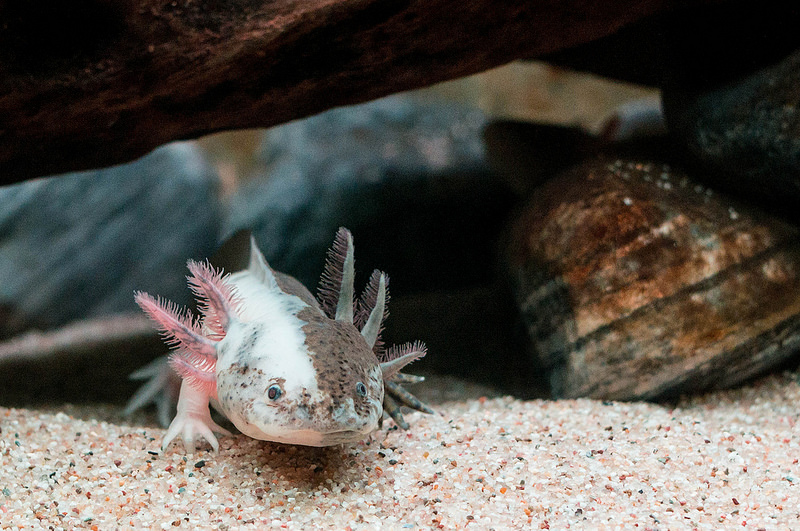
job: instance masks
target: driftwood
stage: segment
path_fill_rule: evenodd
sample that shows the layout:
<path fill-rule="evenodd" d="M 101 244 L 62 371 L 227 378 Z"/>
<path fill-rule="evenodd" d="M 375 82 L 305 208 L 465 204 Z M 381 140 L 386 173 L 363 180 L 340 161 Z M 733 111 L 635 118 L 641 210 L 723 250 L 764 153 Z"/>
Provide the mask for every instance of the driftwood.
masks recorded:
<path fill-rule="evenodd" d="M 478 72 L 519 58 L 539 56 L 609 35 L 627 25 L 684 4 L 675 0 L 619 0 L 601 5 L 587 0 L 547 1 L 473 0 L 99 0 L 0 2 L 0 183 L 9 183 L 36 176 L 109 165 L 134 159 L 161 144 L 226 129 L 271 126 L 337 106 L 371 100 L 384 95 Z"/>
<path fill-rule="evenodd" d="M 151 323 L 144 314 L 124 314 L 93 318 L 75 322 L 56 329 L 44 331 L 30 331 L 13 338 L 0 342 L 0 404 L 28 406 L 32 403 L 61 402 L 65 400 L 72 402 L 125 402 L 142 383 L 129 380 L 129 375 L 167 351 Z"/>
<path fill-rule="evenodd" d="M 157 335 L 150 320 L 145 315 L 131 314 L 118 315 L 75 322 L 52 331 L 30 331 L 0 343 L 0 363 L 20 361 L 49 360 L 60 357 L 68 357 L 102 349 L 121 342 L 150 340 Z"/>

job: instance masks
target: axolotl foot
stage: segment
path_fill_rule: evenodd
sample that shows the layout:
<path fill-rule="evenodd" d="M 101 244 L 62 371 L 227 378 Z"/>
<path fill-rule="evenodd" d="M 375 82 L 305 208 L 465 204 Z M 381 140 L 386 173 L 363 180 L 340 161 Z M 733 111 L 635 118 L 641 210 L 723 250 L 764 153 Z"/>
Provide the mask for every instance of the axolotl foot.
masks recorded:
<path fill-rule="evenodd" d="M 166 357 L 162 357 L 131 374 L 130 379 L 146 381 L 128 402 L 124 414 L 129 415 L 151 403 L 155 404 L 157 408 L 159 423 L 168 430 L 163 439 L 161 449 L 165 450 L 179 434 L 187 451 L 193 453 L 197 439 L 205 439 L 216 452 L 219 446 L 215 433 L 230 435 L 229 431 L 216 424 L 211 417 L 207 400 L 201 395 L 195 397 L 191 387 L 181 385 L 181 379 L 170 366 Z M 179 391 L 184 398 L 174 419 L 170 423 L 169 418 L 175 411 L 175 405 L 178 400 Z"/>
<path fill-rule="evenodd" d="M 195 441 L 200 437 L 208 442 L 216 453 L 219 449 L 219 444 L 214 433 L 218 433 L 222 435 L 232 435 L 229 431 L 216 424 L 211 418 L 210 415 L 204 416 L 183 415 L 179 414 L 173 420 L 168 430 L 163 439 L 161 449 L 163 452 L 180 433 L 183 442 L 184 448 L 188 453 L 193 453 L 195 449 Z"/>
<path fill-rule="evenodd" d="M 184 447 L 187 452 L 193 453 L 195 448 L 195 441 L 200 437 L 208 442 L 212 447 L 214 451 L 218 451 L 219 445 L 214 433 L 218 433 L 222 435 L 232 435 L 229 431 L 215 423 L 211 417 L 208 405 L 208 396 L 185 384 L 181 388 L 177 414 L 170 425 L 162 441 L 161 450 L 165 450 L 177 436 L 181 435 Z"/>

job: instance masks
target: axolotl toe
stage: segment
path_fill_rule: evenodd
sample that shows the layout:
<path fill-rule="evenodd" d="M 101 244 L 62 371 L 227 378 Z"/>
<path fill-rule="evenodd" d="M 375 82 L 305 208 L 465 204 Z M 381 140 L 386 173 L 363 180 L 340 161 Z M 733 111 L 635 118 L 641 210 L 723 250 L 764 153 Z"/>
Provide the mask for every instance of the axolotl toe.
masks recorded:
<path fill-rule="evenodd" d="M 207 263 L 189 261 L 189 285 L 198 299 L 199 318 L 167 301 L 137 291 L 135 300 L 160 328 L 169 344 L 177 348 L 170 357 L 170 365 L 182 378 L 176 414 L 161 444 L 164 450 L 179 434 L 190 451 L 198 437 L 206 439 L 216 451 L 218 444 L 214 432 L 228 434 L 210 418 L 210 403 L 243 433 L 256 439 L 312 446 L 326 446 L 360 440 L 379 427 L 385 414 L 392 417 L 402 427 L 407 428 L 396 402 L 424 412 L 431 411 L 400 386 L 416 379 L 399 372 L 404 366 L 426 354 L 424 344 L 417 342 L 386 350 L 379 338 L 386 312 L 388 277 L 376 270 L 360 298 L 354 301 L 354 264 L 352 235 L 345 229 L 339 229 L 328 257 L 317 300 L 296 278 L 272 270 L 252 238 L 248 269 L 225 276 Z"/>

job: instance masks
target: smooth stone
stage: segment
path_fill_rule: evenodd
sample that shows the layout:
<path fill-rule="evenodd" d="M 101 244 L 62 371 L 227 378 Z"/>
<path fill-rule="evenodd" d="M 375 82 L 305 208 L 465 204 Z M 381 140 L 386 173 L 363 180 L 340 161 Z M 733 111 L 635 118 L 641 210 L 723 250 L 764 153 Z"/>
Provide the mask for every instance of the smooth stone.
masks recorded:
<path fill-rule="evenodd" d="M 800 201 L 800 88 L 800 49 L 778 62 L 747 76 L 714 88 L 697 92 L 686 92 L 679 90 L 665 91 L 664 98 L 665 113 L 670 127 L 676 138 L 709 174 L 705 180 L 714 186 L 739 195 L 750 201 L 760 201 L 767 208 L 798 220 L 797 205 Z"/>
<path fill-rule="evenodd" d="M 623 400 L 656 399 L 738 385 L 796 355 L 800 342 L 800 231 L 792 225 L 710 190 L 680 171 L 655 161 L 607 159 L 589 160 L 539 186 L 512 226 L 506 255 L 509 277 L 540 365 L 549 372 L 554 395 Z"/>
<path fill-rule="evenodd" d="M 191 301 L 185 279 L 187 258 L 203 259 L 213 253 L 217 244 L 222 210 L 217 195 L 218 177 L 192 143 L 177 143 L 160 148 L 135 162 L 110 168 L 34 180 L 0 189 L 0 313 L 3 317 L 0 327 L 0 336 L 9 336 L 29 328 L 49 329 L 79 319 L 138 310 L 133 300 L 133 290 L 144 290 L 183 304 Z"/>
<path fill-rule="evenodd" d="M 358 281 L 364 282 L 374 267 L 389 272 L 392 289 L 407 292 L 463 286 L 487 279 L 491 275 L 494 243 L 503 226 L 505 216 L 515 201 L 512 193 L 489 173 L 481 135 L 485 122 L 482 113 L 472 108 L 448 103 L 424 103 L 404 94 L 357 106 L 342 108 L 268 131 L 260 157 L 267 170 L 243 186 L 232 199 L 226 233 L 231 234 L 240 229 L 251 229 L 270 264 L 276 269 L 293 275 L 313 290 L 317 286 L 326 251 L 338 227 L 345 226 L 353 232 L 357 256 Z"/>

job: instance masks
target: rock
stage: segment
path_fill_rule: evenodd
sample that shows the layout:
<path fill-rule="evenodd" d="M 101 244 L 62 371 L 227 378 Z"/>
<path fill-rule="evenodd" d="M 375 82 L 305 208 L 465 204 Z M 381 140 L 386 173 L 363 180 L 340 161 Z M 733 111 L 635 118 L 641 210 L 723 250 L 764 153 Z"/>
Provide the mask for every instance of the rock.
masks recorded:
<path fill-rule="evenodd" d="M 27 328 L 49 329 L 77 319 L 128 311 L 137 311 L 133 298 L 133 290 L 145 290 L 184 303 L 189 301 L 184 279 L 186 258 L 202 259 L 210 255 L 216 247 L 221 216 L 217 193 L 217 176 L 192 144 L 183 143 L 166 146 L 132 163 L 111 168 L 37 180 L 0 189 L 0 311 L 4 318 L 0 327 L 0 336 L 8 336 Z"/>
<path fill-rule="evenodd" d="M 797 205 L 800 201 L 800 87 L 800 49 L 778 62 L 745 77 L 711 89 L 688 93 L 680 90 L 667 91 L 664 95 L 665 110 L 668 122 L 676 137 L 710 174 L 708 180 L 712 185 L 764 203 L 769 207 L 798 220 Z"/>
<path fill-rule="evenodd" d="M 662 398 L 683 393 L 733 386 L 772 367 L 794 354 L 800 345 L 800 236 L 796 227 L 727 198 L 700 185 L 681 172 L 659 163 L 604 159 L 585 162 L 538 187 L 511 229 L 507 254 L 510 277 L 540 363 L 551 371 L 551 385 L 556 396 L 629 400 Z"/>
<path fill-rule="evenodd" d="M 338 109 L 271 130 L 261 151 L 267 172 L 241 188 L 232 199 L 227 234 L 246 227 L 252 230 L 268 260 L 277 269 L 293 275 L 312 288 L 316 287 L 328 243 L 340 225 L 352 230 L 360 254 L 357 266 L 363 280 L 375 266 L 389 272 L 396 293 L 467 285 L 490 277 L 493 257 L 492 246 L 501 230 L 504 217 L 514 203 L 513 195 L 488 172 L 481 135 L 485 120 L 480 111 L 454 104 L 421 103 L 408 96 L 397 96 L 358 106 Z"/>

